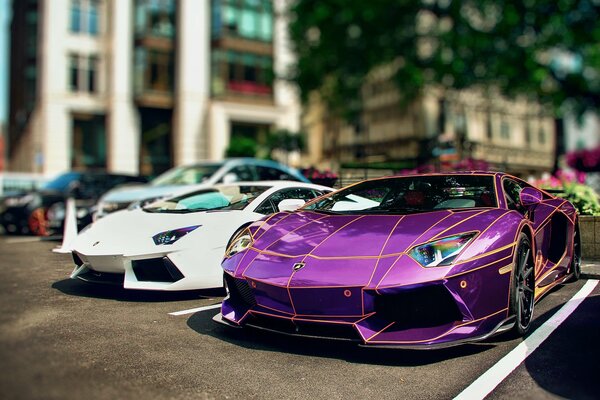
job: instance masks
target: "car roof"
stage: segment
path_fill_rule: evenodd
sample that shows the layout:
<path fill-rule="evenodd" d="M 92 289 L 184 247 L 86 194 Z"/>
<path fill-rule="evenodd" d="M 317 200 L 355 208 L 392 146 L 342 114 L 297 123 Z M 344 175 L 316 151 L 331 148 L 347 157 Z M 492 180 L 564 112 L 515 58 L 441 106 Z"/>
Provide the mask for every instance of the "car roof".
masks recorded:
<path fill-rule="evenodd" d="M 290 187 L 300 187 L 313 188 L 321 190 L 333 190 L 335 189 L 326 186 L 298 181 L 276 180 L 278 181 L 243 181 L 235 182 L 224 184 L 223 183 L 214 185 L 215 187 L 230 186 L 261 186 L 281 188 Z"/>

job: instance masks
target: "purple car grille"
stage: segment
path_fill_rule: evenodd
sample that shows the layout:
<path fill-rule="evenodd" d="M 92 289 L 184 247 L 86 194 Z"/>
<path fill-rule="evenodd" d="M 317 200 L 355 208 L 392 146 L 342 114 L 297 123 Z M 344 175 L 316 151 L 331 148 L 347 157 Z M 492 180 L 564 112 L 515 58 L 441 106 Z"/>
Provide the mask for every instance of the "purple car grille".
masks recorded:
<path fill-rule="evenodd" d="M 229 291 L 229 296 L 232 302 L 239 305 L 244 305 L 250 307 L 256 305 L 256 300 L 252 290 L 245 279 L 237 279 L 227 274 L 224 275 L 227 287 Z"/>
<path fill-rule="evenodd" d="M 293 321 L 290 319 L 275 318 L 258 314 L 254 314 L 247 324 L 255 327 L 283 333 L 287 334 L 314 337 L 323 337 L 342 340 L 359 341 L 360 337 L 351 324 L 331 324 L 314 322 L 298 321 Z"/>
<path fill-rule="evenodd" d="M 429 286 L 421 288 L 407 290 L 397 294 L 389 295 L 380 295 L 375 297 L 375 308 L 376 314 L 388 320 L 396 322 L 396 327 L 408 329 L 413 328 L 421 328 L 438 326 L 457 321 L 461 321 L 463 317 L 458 308 L 455 301 L 447 290 L 442 286 Z"/>

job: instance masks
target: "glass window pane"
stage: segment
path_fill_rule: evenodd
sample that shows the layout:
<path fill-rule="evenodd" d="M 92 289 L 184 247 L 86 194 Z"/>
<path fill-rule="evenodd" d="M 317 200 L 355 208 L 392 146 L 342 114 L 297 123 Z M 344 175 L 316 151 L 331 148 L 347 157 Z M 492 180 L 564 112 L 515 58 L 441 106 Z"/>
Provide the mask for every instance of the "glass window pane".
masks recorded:
<path fill-rule="evenodd" d="M 264 40 L 265 41 L 270 41 L 272 40 L 273 32 L 273 26 L 272 15 L 269 13 L 263 13 L 261 16 L 260 35 L 260 39 Z"/>
<path fill-rule="evenodd" d="M 91 93 L 95 93 L 97 90 L 97 75 L 98 61 L 97 57 L 90 57 L 89 59 L 88 74 L 88 91 Z"/>
<path fill-rule="evenodd" d="M 213 0 L 211 6 L 211 32 L 213 37 L 218 37 L 221 35 L 222 27 L 222 22 L 221 7 L 218 0 Z"/>
<path fill-rule="evenodd" d="M 257 38 L 258 13 L 250 10 L 242 10 L 241 14 L 239 32 L 241 36 L 249 38 Z"/>
<path fill-rule="evenodd" d="M 223 5 L 223 22 L 228 32 L 238 33 L 238 11 L 233 7 L 229 5 Z"/>
<path fill-rule="evenodd" d="M 97 1 L 91 0 L 90 5 L 88 16 L 88 32 L 93 35 L 97 35 L 99 30 L 98 27 L 98 5 Z"/>
<path fill-rule="evenodd" d="M 78 77 L 79 73 L 78 62 L 78 57 L 72 54 L 69 58 L 69 82 L 71 91 L 77 91 L 79 87 L 79 81 Z"/>
<path fill-rule="evenodd" d="M 80 32 L 81 30 L 81 5 L 80 1 L 76 0 L 73 0 L 71 6 L 71 14 L 70 23 L 71 31 L 74 32 Z"/>

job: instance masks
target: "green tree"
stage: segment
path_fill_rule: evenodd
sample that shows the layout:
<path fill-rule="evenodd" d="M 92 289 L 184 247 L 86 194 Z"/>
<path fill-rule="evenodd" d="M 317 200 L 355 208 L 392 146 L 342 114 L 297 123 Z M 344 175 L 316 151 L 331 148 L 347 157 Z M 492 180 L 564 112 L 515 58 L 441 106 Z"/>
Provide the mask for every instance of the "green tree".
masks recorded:
<path fill-rule="evenodd" d="M 375 67 L 388 64 L 397 65 L 394 79 L 406 103 L 412 101 L 429 85 L 459 89 L 475 86 L 494 87 L 507 96 L 526 95 L 551 105 L 557 113 L 567 108 L 580 113 L 588 109 L 597 110 L 600 105 L 600 2 L 592 0 L 396 0 L 298 0 L 291 9 L 290 33 L 298 58 L 290 77 L 298 83 L 304 102 L 315 89 L 331 110 L 350 117 L 361 109 L 360 90 L 366 76 Z"/>
<path fill-rule="evenodd" d="M 227 149 L 226 148 L 225 157 L 255 157 L 258 148 L 256 140 L 250 137 L 240 136 L 233 136 Z"/>
<path fill-rule="evenodd" d="M 295 133 L 285 129 L 281 129 L 270 132 L 267 137 L 267 141 L 266 146 L 270 152 L 277 149 L 287 152 L 296 151 L 302 151 L 305 146 L 305 139 L 304 134 L 300 133 Z"/>

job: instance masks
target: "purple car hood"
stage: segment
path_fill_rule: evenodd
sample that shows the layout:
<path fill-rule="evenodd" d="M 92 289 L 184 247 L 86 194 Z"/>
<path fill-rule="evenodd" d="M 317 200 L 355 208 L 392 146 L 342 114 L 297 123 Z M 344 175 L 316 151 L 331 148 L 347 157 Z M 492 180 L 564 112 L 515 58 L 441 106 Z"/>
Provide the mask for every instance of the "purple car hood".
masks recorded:
<path fill-rule="evenodd" d="M 384 283 L 384 279 L 394 279 L 395 266 L 404 265 L 421 274 L 435 269 L 437 275 L 442 268 L 423 268 L 407 254 L 413 247 L 433 240 L 466 232 L 480 232 L 501 220 L 508 212 L 502 209 L 486 208 L 487 209 L 445 210 L 405 215 L 331 215 L 307 211 L 277 214 L 266 220 L 255 224 L 252 229 L 254 241 L 252 247 L 245 255 L 225 261 L 224 267 L 229 273 L 273 285 L 292 287 L 330 287 L 351 286 L 364 287 Z M 471 244 L 458 258 L 465 259 L 482 250 L 481 245 L 475 250 Z M 411 281 L 405 276 L 402 280 Z"/>

